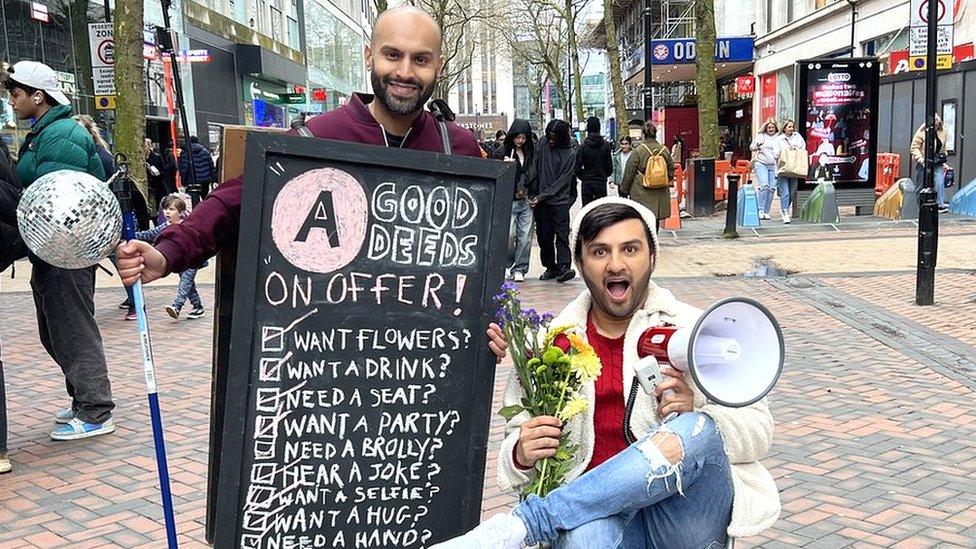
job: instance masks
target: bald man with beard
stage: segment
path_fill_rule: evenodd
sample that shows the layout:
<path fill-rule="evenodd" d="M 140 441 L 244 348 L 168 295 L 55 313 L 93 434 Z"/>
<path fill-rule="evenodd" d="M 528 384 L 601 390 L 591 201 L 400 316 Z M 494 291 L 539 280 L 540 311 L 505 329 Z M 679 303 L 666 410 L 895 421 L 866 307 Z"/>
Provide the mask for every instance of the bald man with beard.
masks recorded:
<path fill-rule="evenodd" d="M 401 6 L 383 12 L 377 20 L 365 56 L 374 94 L 356 93 L 340 109 L 309 119 L 307 129 L 313 137 L 432 152 L 446 152 L 441 132 L 446 131 L 452 154 L 481 157 L 481 151 L 472 134 L 453 123 L 440 124 L 424 107 L 431 97 L 444 65 L 441 30 L 428 13 L 411 6 Z M 126 242 L 117 248 L 119 271 L 125 284 L 132 284 L 141 277 L 143 284 L 194 266 L 212 257 L 221 249 L 237 247 L 241 200 L 241 179 L 235 178 L 220 184 L 183 223 L 171 226 L 161 233 L 154 245 L 139 241 Z"/>

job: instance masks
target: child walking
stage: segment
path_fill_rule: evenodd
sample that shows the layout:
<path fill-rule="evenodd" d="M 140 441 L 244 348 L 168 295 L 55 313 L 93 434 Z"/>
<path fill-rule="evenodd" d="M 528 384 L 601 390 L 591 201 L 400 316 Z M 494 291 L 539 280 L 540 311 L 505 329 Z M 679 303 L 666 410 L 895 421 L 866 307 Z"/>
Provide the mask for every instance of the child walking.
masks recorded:
<path fill-rule="evenodd" d="M 201 318 L 205 313 L 203 305 L 195 284 L 195 277 L 199 268 L 206 267 L 206 263 L 197 268 L 186 269 L 180 273 L 180 281 L 176 297 L 173 303 L 165 308 L 166 314 L 177 320 L 186 301 L 190 301 L 192 309 L 187 315 L 187 319 L 194 319 Z M 172 194 L 164 198 L 161 205 L 165 219 L 165 222 L 150 230 L 136 232 L 136 239 L 152 243 L 165 228 L 172 224 L 180 224 L 187 215 L 187 205 L 183 198 L 178 195 Z"/>

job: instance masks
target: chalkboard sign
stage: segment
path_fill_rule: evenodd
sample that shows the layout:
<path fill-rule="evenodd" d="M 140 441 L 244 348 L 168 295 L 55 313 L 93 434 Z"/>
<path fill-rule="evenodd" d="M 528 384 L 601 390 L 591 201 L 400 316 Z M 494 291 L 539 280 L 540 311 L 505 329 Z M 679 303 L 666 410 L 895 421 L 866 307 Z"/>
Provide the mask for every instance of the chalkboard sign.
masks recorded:
<path fill-rule="evenodd" d="M 495 309 L 490 299 L 502 282 L 514 174 L 511 165 L 477 159 L 288 136 L 248 135 L 221 462 L 218 479 L 215 542 L 218 548 L 280 549 L 285 548 L 425 547 L 469 529 L 479 521 L 495 363 L 483 333 Z"/>

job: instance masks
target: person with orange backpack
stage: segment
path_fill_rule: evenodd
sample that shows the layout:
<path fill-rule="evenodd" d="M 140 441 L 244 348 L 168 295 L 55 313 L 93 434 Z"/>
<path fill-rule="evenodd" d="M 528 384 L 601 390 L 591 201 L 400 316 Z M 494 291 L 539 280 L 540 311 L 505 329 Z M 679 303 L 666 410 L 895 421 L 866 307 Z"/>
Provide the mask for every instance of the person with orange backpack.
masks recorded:
<path fill-rule="evenodd" d="M 633 148 L 633 152 L 628 159 L 620 186 L 620 195 L 628 197 L 651 210 L 658 220 L 658 226 L 671 215 L 670 189 L 674 176 L 675 165 L 668 148 L 657 141 L 657 128 L 651 120 L 643 124 L 643 141 Z"/>

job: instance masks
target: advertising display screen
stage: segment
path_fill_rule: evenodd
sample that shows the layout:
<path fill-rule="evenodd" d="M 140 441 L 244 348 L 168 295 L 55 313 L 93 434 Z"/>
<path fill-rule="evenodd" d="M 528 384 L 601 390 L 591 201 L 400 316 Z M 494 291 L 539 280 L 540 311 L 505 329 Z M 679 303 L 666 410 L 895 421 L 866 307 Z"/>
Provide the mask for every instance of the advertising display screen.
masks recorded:
<path fill-rule="evenodd" d="M 797 130 L 804 138 L 809 156 L 809 170 L 806 186 L 815 186 L 818 180 L 832 181 L 838 188 L 874 187 L 877 140 L 879 72 L 877 58 L 856 58 L 852 59 L 817 59 L 798 62 L 798 105 Z"/>

